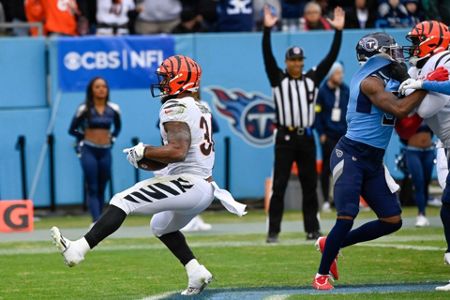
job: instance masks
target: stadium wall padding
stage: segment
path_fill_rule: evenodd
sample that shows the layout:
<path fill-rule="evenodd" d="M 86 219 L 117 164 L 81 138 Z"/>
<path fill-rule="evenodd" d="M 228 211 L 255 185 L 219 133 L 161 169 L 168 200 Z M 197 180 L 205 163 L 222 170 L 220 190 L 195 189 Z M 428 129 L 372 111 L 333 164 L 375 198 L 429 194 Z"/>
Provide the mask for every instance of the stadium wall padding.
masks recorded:
<path fill-rule="evenodd" d="M 0 85 L 1 89 L 0 94 L 0 109 L 19 109 L 27 107 L 47 107 L 46 93 L 47 71 L 46 42 L 45 38 L 6 38 L 2 37 L 0 40 Z"/>
<path fill-rule="evenodd" d="M 78 105 L 84 101 L 84 92 L 70 93 L 59 93 L 57 85 L 57 54 L 56 39 L 24 38 L 1 38 L 0 43 L 0 80 L 2 87 L 0 94 L 0 114 L 2 143 L 0 149 L 0 199 L 20 199 L 22 194 L 20 178 L 19 155 L 16 146 L 18 135 L 26 135 L 27 175 L 27 185 L 29 191 L 36 171 L 40 151 L 46 139 L 46 132 L 51 116 L 51 110 L 60 97 L 53 130 L 55 142 L 56 205 L 81 204 L 83 196 L 81 167 L 73 149 L 74 140 L 67 132 L 72 117 Z M 262 60 L 261 33 L 220 34 L 208 33 L 192 35 L 177 35 L 175 52 L 191 56 L 199 62 L 203 68 L 202 99 L 208 102 L 221 129 L 215 136 L 216 161 L 214 176 L 219 185 L 224 186 L 225 176 L 224 138 L 230 136 L 231 142 L 230 190 L 237 199 L 247 198 L 258 199 L 263 197 L 265 179 L 271 176 L 273 161 L 273 145 L 255 146 L 237 134 L 228 118 L 219 113 L 210 88 L 221 88 L 227 91 L 238 90 L 248 95 L 259 94 L 271 100 L 271 91 Z M 159 131 L 156 127 L 160 100 L 152 98 L 148 89 L 137 90 L 111 90 L 110 95 L 111 101 L 118 103 L 121 107 L 123 126 L 122 131 L 113 148 L 113 182 L 114 192 L 118 192 L 134 184 L 134 170 L 128 163 L 121 149 L 131 146 L 131 139 L 136 136 L 146 143 L 160 145 Z M 329 50 L 334 32 L 312 32 L 308 33 L 273 33 L 272 42 L 274 53 L 280 67 L 284 68 L 284 52 L 290 46 L 295 44 L 304 48 L 306 56 L 305 68 L 309 69 L 319 62 Z M 354 48 L 360 37 L 370 31 L 349 30 L 344 32 L 343 44 L 338 58 L 345 65 L 345 81 L 349 84 L 352 73 L 358 69 Z M 36 207 L 50 206 L 48 158 L 47 154 L 33 201 Z M 394 135 L 385 158 L 386 163 L 394 178 L 401 178 L 402 174 L 396 169 L 394 161 L 399 149 L 398 137 Z M 406 44 L 406 30 L 389 31 L 400 44 Z M 140 179 L 152 175 L 142 170 Z M 47 90 L 50 96 L 47 102 Z"/>

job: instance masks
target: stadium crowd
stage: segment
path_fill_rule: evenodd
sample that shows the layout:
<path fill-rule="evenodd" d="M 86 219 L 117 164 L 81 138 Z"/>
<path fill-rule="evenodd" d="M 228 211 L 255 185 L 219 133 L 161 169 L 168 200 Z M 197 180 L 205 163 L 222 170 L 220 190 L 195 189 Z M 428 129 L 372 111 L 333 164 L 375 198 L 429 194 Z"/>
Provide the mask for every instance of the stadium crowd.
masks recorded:
<path fill-rule="evenodd" d="M 262 30 L 263 4 L 270 4 L 275 14 L 280 17 L 275 30 L 288 31 L 328 30 L 332 29 L 326 18 L 331 16 L 335 7 L 339 5 L 346 11 L 347 20 L 344 28 L 408 28 L 426 19 L 439 20 L 446 24 L 450 24 L 450 6 L 447 1 L 439 0 L 357 0 L 331 1 L 321 0 L 312 1 L 304 0 L 149 0 L 0 0 L 0 23 L 42 22 L 45 35 L 55 34 L 71 36 L 94 35 L 150 34 L 167 33 L 222 32 L 245 32 Z M 13 26 L 1 34 L 15 36 L 37 35 L 36 29 L 29 30 L 20 26 Z"/>
<path fill-rule="evenodd" d="M 263 31 L 263 54 L 266 70 L 272 89 L 280 95 L 293 95 L 288 82 L 298 82 L 296 100 L 309 110 L 311 105 L 311 117 L 300 120 L 292 113 L 292 122 L 278 119 L 274 181 L 268 222 L 267 243 L 277 243 L 283 211 L 284 192 L 295 156 L 306 147 L 310 148 L 295 160 L 302 170 L 299 177 L 303 189 L 304 215 L 306 236 L 307 240 L 317 240 L 317 246 L 323 254 L 318 271 L 313 280 L 313 288 L 325 290 L 332 290 L 331 277 L 338 279 L 337 266 L 337 255 L 342 248 L 390 234 L 402 227 L 401 210 L 395 194 L 398 187 L 383 167 L 383 157 L 391 136 L 392 128 L 387 131 L 380 126 L 393 124 L 391 119 L 384 117 L 386 112 L 400 119 L 418 107 L 426 95 L 425 91 L 415 92 L 399 101 L 392 91 L 397 91 L 400 83 L 407 80 L 406 69 L 397 77 L 395 66 L 402 64 L 393 51 L 389 59 L 384 56 L 369 60 L 375 53 L 369 42 L 374 40 L 381 45 L 380 49 L 400 50 L 400 46 L 386 33 L 373 33 L 361 39 L 357 47 L 358 61 L 365 66 L 355 76 L 357 91 L 340 94 L 340 82 L 329 82 L 340 47 L 343 29 L 356 29 L 413 28 L 422 21 L 432 19 L 450 25 L 450 3 L 442 0 L 315 0 L 95 0 L 0 0 L 0 23 L 15 24 L 2 33 L 9 36 L 35 36 L 40 34 L 36 29 L 19 26 L 29 22 L 42 23 L 44 35 L 51 36 L 126 35 L 130 34 L 147 35 L 164 33 L 227 32 Z M 196 260 L 180 231 L 196 215 L 206 209 L 221 190 L 216 186 L 210 188 L 213 160 L 207 161 L 207 173 L 201 175 L 195 188 L 206 186 L 206 193 L 200 189 L 187 197 L 192 207 L 184 208 L 185 195 L 162 184 L 155 177 L 114 196 L 108 211 L 100 218 L 103 205 L 103 193 L 98 198 L 100 206 L 92 214 L 95 224 L 83 238 L 73 241 L 64 238 L 57 227 L 52 228 L 52 238 L 69 266 L 74 266 L 83 260 L 86 253 L 119 228 L 128 214 L 145 206 L 148 214 L 156 214 L 151 226 L 154 233 L 180 261 L 186 269 L 189 280 L 188 287 L 182 294 L 193 295 L 201 292 L 212 279 L 212 274 Z M 302 70 L 304 57 L 302 48 L 293 47 L 286 50 L 286 74 L 277 66 L 271 50 L 270 37 L 271 28 L 275 31 L 296 32 L 315 30 L 337 30 L 329 55 L 317 67 L 306 72 L 290 72 L 290 65 Z M 432 163 L 434 157 L 433 132 L 438 135 L 445 124 L 438 123 L 433 131 L 428 128 L 425 133 L 417 129 L 420 140 L 409 137 L 404 139 L 406 163 L 414 183 L 418 208 L 417 227 L 430 226 L 425 214 Z M 316 152 L 312 128 L 319 131 L 322 150 L 330 143 L 326 157 L 330 157 L 334 177 L 334 203 L 337 213 L 336 223 L 327 238 L 321 237 L 316 190 L 317 177 L 314 157 Z M 341 106 L 350 108 L 350 119 L 361 118 L 362 122 L 348 122 L 347 137 L 341 138 L 345 130 L 339 133 L 321 131 L 328 121 L 334 129 L 344 118 L 339 106 L 341 100 L 364 99 L 371 105 L 377 106 L 382 112 L 362 111 L 372 117 L 368 122 L 360 116 L 355 103 Z M 167 108 L 185 105 L 177 102 L 180 98 L 196 96 L 189 102 L 194 112 L 198 110 L 210 118 L 210 111 L 205 106 L 196 107 L 201 72 L 197 71 L 195 87 L 166 99 Z M 138 162 L 144 158 L 163 158 L 162 162 L 170 164 L 179 162 L 179 157 L 158 155 L 158 148 L 164 148 L 168 142 L 163 147 L 150 147 L 156 154 L 146 156 L 146 147 L 139 145 L 125 150 L 131 164 L 138 168 Z M 360 195 L 364 197 L 377 215 L 376 219 L 353 230 L 353 221 L 359 213 Z M 153 183 L 173 195 L 168 197 L 174 202 L 166 206 L 150 201 L 151 195 L 143 184 L 150 187 Z M 441 214 L 447 243 L 450 247 L 450 198 L 447 187 L 444 192 Z M 410 89 L 440 91 L 437 85 L 426 86 L 417 78 L 411 78 Z M 288 111 L 280 108 L 292 106 L 293 100 L 286 96 L 274 98 L 278 111 Z M 323 173 L 323 197 L 328 204 L 330 169 Z M 429 56 L 448 50 L 449 40 L 448 29 L 445 25 L 445 43 Z M 169 178 L 183 193 L 194 186 L 184 185 L 187 181 Z M 328 115 L 314 107 L 318 96 L 323 96 L 318 103 L 325 109 L 328 100 Z M 422 41 L 422 35 L 409 34 L 412 46 Z M 184 160 L 191 144 L 189 139 L 176 142 L 184 145 Z M 319 94 L 312 97 L 307 83 L 308 79 L 314 89 L 321 87 Z M 186 64 L 200 70 L 195 61 L 184 57 Z M 444 261 L 450 265 L 450 248 L 446 248 Z M 396 81 L 395 89 L 385 90 L 388 81 Z M 186 123 L 166 116 L 167 120 L 160 123 Z M 100 144 L 109 150 L 112 144 L 109 134 L 108 140 Z M 83 136 L 75 131 L 76 121 L 70 132 L 80 140 Z M 417 160 L 424 155 L 428 163 L 423 168 Z M 162 65 L 167 69 L 169 64 L 182 59 L 178 56 Z M 179 207 L 189 212 L 183 215 L 174 213 Z M 199 207 L 195 201 L 200 195 L 205 196 Z M 195 122 L 206 119 L 193 113 Z M 342 155 L 347 157 L 345 170 Z M 291 92 L 281 93 L 283 86 Z M 173 132 L 180 132 L 180 128 L 172 127 Z M 158 86 L 170 81 L 164 78 Z M 364 135 L 359 129 L 364 122 Z M 102 97 L 102 106 L 108 98 Z M 340 6 L 346 11 L 338 13 Z M 115 129 L 121 125 L 116 120 Z M 337 143 L 343 151 L 334 147 Z M 434 115 L 421 117 L 431 119 Z M 337 137 L 331 142 L 333 133 Z M 316 111 L 319 117 L 314 121 Z M 323 116 L 322 128 L 319 122 Z M 450 285 L 443 288 L 450 291 Z M 74 120 L 82 117 L 77 114 Z M 161 110 L 167 114 L 172 111 Z M 211 144 L 207 156 L 211 153 Z"/>

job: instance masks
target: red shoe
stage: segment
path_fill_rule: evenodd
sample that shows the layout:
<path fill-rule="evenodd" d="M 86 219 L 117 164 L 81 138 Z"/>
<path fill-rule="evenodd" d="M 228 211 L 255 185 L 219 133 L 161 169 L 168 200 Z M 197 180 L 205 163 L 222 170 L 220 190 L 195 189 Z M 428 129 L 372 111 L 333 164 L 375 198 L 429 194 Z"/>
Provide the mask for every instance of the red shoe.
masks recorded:
<path fill-rule="evenodd" d="M 316 274 L 312 284 L 313 288 L 314 288 L 318 290 L 330 290 L 334 288 L 329 282 L 330 276 L 331 275 L 324 275 Z"/>
<path fill-rule="evenodd" d="M 337 257 L 336 257 L 330 267 L 330 269 L 329 271 L 334 280 L 338 280 L 339 279 L 339 275 L 337 267 Z M 319 237 L 315 243 L 316 248 L 322 253 L 323 253 L 325 246 L 326 241 L 326 237 Z"/>

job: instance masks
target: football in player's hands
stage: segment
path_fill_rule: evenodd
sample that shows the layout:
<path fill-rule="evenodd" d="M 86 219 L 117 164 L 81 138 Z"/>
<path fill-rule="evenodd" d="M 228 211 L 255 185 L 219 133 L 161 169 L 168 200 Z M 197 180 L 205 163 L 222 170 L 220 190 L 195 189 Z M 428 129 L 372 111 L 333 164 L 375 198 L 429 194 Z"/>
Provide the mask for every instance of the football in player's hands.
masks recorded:
<path fill-rule="evenodd" d="M 145 158 L 146 157 L 143 158 L 137 162 L 139 168 L 148 171 L 155 171 L 160 170 L 166 167 L 167 165 L 168 164 L 164 163 L 151 159 Z"/>
<path fill-rule="evenodd" d="M 445 81 L 449 79 L 449 73 L 446 67 L 441 66 L 439 67 L 427 74 L 426 79 L 430 81 Z"/>

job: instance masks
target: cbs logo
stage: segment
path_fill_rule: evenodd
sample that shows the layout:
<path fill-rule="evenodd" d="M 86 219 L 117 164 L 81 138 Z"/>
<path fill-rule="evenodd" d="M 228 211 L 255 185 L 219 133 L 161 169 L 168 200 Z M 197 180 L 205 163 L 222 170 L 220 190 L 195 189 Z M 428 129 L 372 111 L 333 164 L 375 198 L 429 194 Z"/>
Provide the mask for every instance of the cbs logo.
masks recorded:
<path fill-rule="evenodd" d="M 99 69 L 114 69 L 119 68 L 121 63 L 119 51 L 113 51 L 107 52 L 101 51 L 95 52 L 89 51 L 82 54 L 75 52 L 70 52 L 65 55 L 64 60 L 64 64 L 67 69 L 71 71 L 75 71 L 81 68 L 88 70 Z"/>

